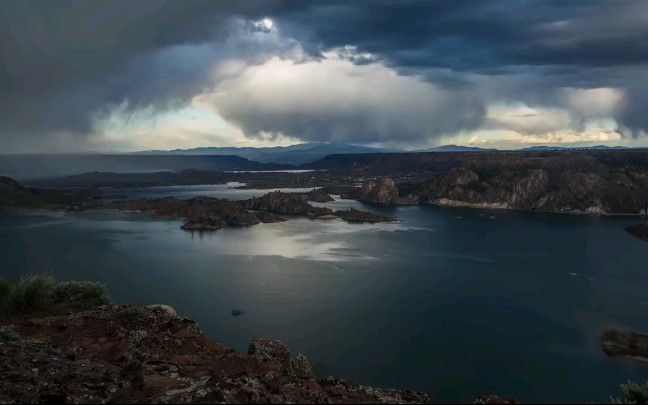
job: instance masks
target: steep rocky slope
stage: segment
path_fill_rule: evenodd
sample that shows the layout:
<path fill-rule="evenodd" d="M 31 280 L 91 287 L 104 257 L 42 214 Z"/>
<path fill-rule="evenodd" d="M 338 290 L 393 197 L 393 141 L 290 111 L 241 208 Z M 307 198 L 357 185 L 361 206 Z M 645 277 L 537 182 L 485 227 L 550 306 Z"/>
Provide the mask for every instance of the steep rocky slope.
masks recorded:
<path fill-rule="evenodd" d="M 366 387 L 354 382 L 330 377 L 317 379 L 304 355 L 293 356 L 283 342 L 267 339 L 256 339 L 250 346 L 248 356 L 208 339 L 193 321 L 179 316 L 168 306 L 137 307 L 123 306 L 110 306 L 58 316 L 27 318 L 17 317 L 0 319 L 2 324 L 12 323 L 11 327 L 20 337 L 14 341 L 0 340 L 0 403 L 207 403 L 431 403 L 430 397 L 424 393 Z"/>
<path fill-rule="evenodd" d="M 631 169 L 607 170 L 592 170 L 572 169 L 567 165 L 557 165 L 547 168 L 530 165 L 507 167 L 498 167 L 474 165 L 470 167 L 462 166 L 441 174 L 422 184 L 415 191 L 421 201 L 446 205 L 452 205 L 561 212 L 605 214 L 615 213 L 642 214 L 648 205 L 648 173 Z"/>
<path fill-rule="evenodd" d="M 14 180 L 8 177 L 0 176 L 0 204 L 5 204 L 15 200 L 30 200 L 35 198 L 36 194 L 31 190 L 20 185 Z"/>

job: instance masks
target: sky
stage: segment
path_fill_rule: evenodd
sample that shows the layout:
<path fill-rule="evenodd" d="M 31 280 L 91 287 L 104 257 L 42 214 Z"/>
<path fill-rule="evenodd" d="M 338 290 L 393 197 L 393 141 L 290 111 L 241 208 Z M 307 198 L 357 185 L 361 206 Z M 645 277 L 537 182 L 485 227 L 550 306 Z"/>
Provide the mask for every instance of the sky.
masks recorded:
<path fill-rule="evenodd" d="M 114 0 L 9 0 L 0 2 L 0 153 L 106 151 L 189 148 L 203 146 L 273 146 L 315 141 L 414 149 L 450 144 L 503 148 L 516 148 L 535 145 L 589 146 L 600 145 L 648 146 L 648 0 L 360 0 L 350 1 Z"/>

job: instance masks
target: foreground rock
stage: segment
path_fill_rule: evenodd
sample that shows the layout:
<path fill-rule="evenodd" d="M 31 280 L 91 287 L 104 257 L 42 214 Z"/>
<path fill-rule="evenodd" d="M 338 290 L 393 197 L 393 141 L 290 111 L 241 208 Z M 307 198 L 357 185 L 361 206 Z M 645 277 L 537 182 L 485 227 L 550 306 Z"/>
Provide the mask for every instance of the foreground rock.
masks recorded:
<path fill-rule="evenodd" d="M 519 404 L 519 402 L 515 399 L 507 397 L 503 397 L 495 395 L 480 395 L 474 402 L 474 404 Z"/>
<path fill-rule="evenodd" d="M 625 228 L 626 231 L 635 236 L 641 239 L 648 241 L 648 225 L 646 224 L 636 224 Z"/>
<path fill-rule="evenodd" d="M 607 355 L 614 356 L 626 356 L 648 361 L 648 334 L 641 333 L 626 329 L 612 328 L 604 329 L 602 336 L 602 348 Z"/>
<path fill-rule="evenodd" d="M 20 336 L 18 341 L 0 341 L 0 403 L 304 403 L 430 403 L 430 396 L 419 392 L 378 389 L 335 378 L 316 379 L 305 356 L 299 354 L 293 358 L 288 348 L 279 341 L 268 339 L 257 339 L 250 346 L 249 355 L 244 355 L 206 338 L 194 322 L 179 316 L 170 307 L 158 306 L 144 308 L 128 306 L 105 306 L 97 309 L 60 316 L 31 319 L 0 319 L 4 323 L 9 321 Z"/>

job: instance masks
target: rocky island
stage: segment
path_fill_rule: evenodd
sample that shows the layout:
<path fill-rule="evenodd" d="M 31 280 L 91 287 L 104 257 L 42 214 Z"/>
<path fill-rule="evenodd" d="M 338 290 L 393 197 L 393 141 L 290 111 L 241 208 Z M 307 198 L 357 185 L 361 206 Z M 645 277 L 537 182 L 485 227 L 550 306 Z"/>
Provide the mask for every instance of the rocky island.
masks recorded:
<path fill-rule="evenodd" d="M 263 196 L 241 201 L 233 201 L 208 197 L 196 197 L 184 200 L 171 197 L 152 199 L 117 200 L 105 203 L 101 201 L 101 195 L 87 191 L 77 192 L 65 190 L 48 191 L 23 187 L 9 177 L 1 177 L 0 182 L 0 209 L 33 208 L 45 208 L 57 210 L 80 211 L 87 209 L 104 210 L 114 210 L 124 212 L 148 212 L 159 218 L 176 219 L 185 219 L 186 223 L 180 227 L 185 230 L 218 230 L 225 226 L 248 226 L 264 223 L 282 222 L 287 220 L 276 214 L 286 214 L 304 216 L 313 219 L 341 218 L 350 222 L 386 222 L 397 221 L 394 218 L 357 210 L 335 212 L 329 209 L 310 205 L 307 201 L 327 202 L 334 200 L 331 196 L 316 189 L 302 193 L 271 192 Z M 85 202 L 92 197 L 92 203 Z"/>
<path fill-rule="evenodd" d="M 640 360 L 648 361 L 648 334 L 637 332 L 629 329 L 613 328 L 608 328 L 603 331 L 601 340 L 603 351 L 610 356 L 616 356 L 629 357 Z"/>

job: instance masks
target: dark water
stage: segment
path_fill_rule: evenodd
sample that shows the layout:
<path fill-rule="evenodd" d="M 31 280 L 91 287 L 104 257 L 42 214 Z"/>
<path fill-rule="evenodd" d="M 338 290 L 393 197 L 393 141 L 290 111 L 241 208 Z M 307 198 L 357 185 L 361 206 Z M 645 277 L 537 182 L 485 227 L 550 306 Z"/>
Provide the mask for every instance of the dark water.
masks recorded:
<path fill-rule="evenodd" d="M 219 230 L 214 233 L 190 233 L 179 230 L 180 221 L 155 220 L 143 214 L 97 213 L 40 213 L 21 216 L 0 216 L 0 268 L 3 276 L 16 277 L 23 273 L 50 270 L 60 279 L 98 280 L 108 283 L 113 301 L 145 304 L 166 303 L 195 320 L 213 338 L 244 352 L 252 338 L 263 336 L 284 340 L 294 353 L 305 352 L 320 376 L 333 375 L 373 385 L 429 391 L 436 401 L 472 401 L 479 392 L 510 395 L 527 402 L 605 402 L 628 379 L 636 381 L 648 379 L 647 365 L 607 358 L 598 347 L 601 328 L 614 323 L 648 331 L 648 244 L 627 234 L 621 229 L 637 219 L 554 215 L 456 209 L 427 206 L 389 208 L 372 206 L 366 208 L 400 217 L 404 223 L 367 225 L 297 219 L 285 223 Z M 362 205 L 349 200 L 325 204 L 340 208 Z M 246 312 L 241 317 L 231 317 L 232 308 Z M 141 196 L 165 190 L 133 191 Z M 168 188 L 167 193 L 178 193 L 178 188 Z"/>

